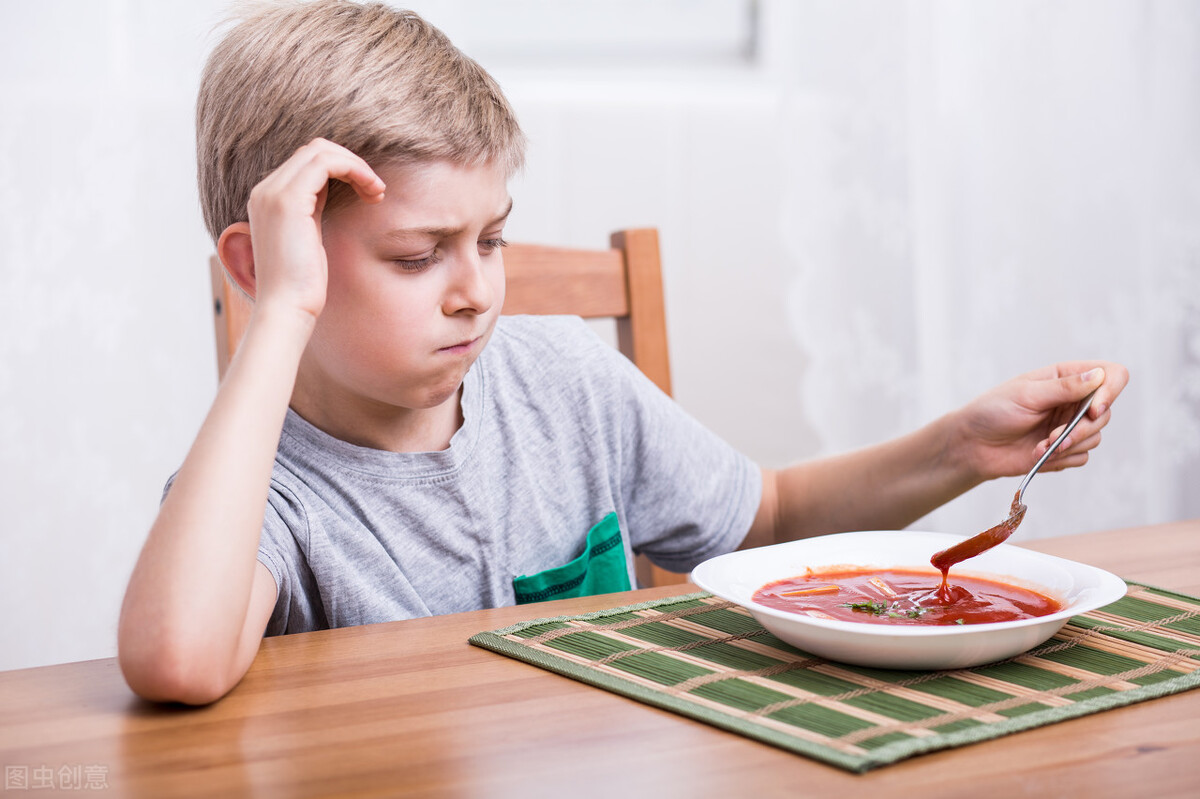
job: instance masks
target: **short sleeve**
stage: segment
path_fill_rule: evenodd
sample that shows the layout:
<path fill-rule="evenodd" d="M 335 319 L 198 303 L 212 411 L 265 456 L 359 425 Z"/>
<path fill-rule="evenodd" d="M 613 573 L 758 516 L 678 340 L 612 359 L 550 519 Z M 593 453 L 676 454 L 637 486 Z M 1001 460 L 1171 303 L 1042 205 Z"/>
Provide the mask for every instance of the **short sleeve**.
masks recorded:
<path fill-rule="evenodd" d="M 276 603 L 265 632 L 269 636 L 287 632 L 292 609 L 295 605 L 295 587 L 301 582 L 297 575 L 297 565 L 305 562 L 293 530 L 297 523 L 284 520 L 289 517 L 293 519 L 303 514 L 302 506 L 282 484 L 272 481 L 271 489 L 265 509 L 257 556 L 257 560 L 265 566 L 274 578 L 277 590 Z M 178 473 L 171 475 L 164 486 L 162 501 L 166 498 Z"/>
<path fill-rule="evenodd" d="M 274 609 L 265 633 L 268 637 L 306 629 L 321 629 L 312 625 L 324 621 L 326 615 L 321 602 L 321 596 L 310 570 L 305 552 L 309 536 L 308 522 L 302 502 L 283 482 L 275 478 L 271 484 L 264 516 L 258 551 L 258 559 L 271 573 L 275 580 L 278 592 Z"/>
<path fill-rule="evenodd" d="M 613 393 L 609 400 L 619 409 L 621 490 L 632 547 L 658 565 L 671 571 L 686 572 L 707 558 L 737 549 L 746 536 L 761 504 L 762 480 L 760 467 L 699 422 L 649 380 L 625 357 L 615 352 L 610 357 Z"/>

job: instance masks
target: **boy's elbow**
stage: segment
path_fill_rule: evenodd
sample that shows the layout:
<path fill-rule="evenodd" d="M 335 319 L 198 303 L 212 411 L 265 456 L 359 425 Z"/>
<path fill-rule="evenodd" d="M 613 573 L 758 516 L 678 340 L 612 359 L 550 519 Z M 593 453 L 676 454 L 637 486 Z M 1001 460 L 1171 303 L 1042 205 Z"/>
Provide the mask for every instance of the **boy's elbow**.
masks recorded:
<path fill-rule="evenodd" d="M 157 702 L 174 702 L 192 705 L 204 705 L 217 701 L 231 690 L 240 679 L 226 663 L 217 662 L 213 657 L 211 649 L 159 643 L 150 647 L 120 639 L 118 646 L 118 661 L 126 682 L 134 693 L 147 700 Z"/>
<path fill-rule="evenodd" d="M 211 680 L 198 680 L 185 675 L 160 671 L 154 672 L 139 671 L 133 672 L 126 671 L 125 676 L 128 684 L 134 693 L 146 700 L 159 703 L 178 703 L 196 706 L 211 704 L 225 695 L 233 687 L 219 684 Z"/>

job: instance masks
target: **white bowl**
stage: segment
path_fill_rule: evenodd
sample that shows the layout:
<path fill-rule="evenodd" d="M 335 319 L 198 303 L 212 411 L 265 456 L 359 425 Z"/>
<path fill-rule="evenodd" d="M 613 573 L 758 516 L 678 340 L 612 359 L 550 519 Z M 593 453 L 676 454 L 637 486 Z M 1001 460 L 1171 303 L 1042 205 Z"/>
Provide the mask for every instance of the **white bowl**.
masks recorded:
<path fill-rule="evenodd" d="M 870 531 L 829 535 L 730 553 L 703 562 L 692 571 L 691 580 L 702 589 L 746 608 L 763 627 L 780 639 L 804 651 L 825 659 L 866 666 L 897 669 L 940 669 L 963 668 L 1013 657 L 1049 639 L 1073 616 L 1111 603 L 1125 595 L 1126 585 L 1120 578 L 1097 568 L 1004 543 L 954 567 L 949 574 L 984 577 L 1032 589 L 1064 602 L 1064 610 L 1045 616 L 1006 622 L 946 626 L 890 625 L 820 619 L 773 608 L 753 602 L 753 594 L 766 583 L 802 574 L 807 570 L 837 566 L 926 569 L 936 574 L 929 562 L 932 554 L 964 539 L 960 536 L 942 533 L 909 531 Z"/>

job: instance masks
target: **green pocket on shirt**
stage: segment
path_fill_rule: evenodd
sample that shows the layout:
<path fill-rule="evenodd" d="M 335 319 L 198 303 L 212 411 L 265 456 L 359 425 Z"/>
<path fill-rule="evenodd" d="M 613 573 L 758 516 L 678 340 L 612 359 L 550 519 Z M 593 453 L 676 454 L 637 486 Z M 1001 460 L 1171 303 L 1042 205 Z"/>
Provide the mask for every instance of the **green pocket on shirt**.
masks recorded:
<path fill-rule="evenodd" d="M 565 598 L 587 596 L 629 590 L 631 587 L 617 514 L 610 513 L 589 531 L 583 553 L 565 565 L 543 571 L 537 574 L 515 577 L 513 582 L 516 604 L 523 604 Z"/>

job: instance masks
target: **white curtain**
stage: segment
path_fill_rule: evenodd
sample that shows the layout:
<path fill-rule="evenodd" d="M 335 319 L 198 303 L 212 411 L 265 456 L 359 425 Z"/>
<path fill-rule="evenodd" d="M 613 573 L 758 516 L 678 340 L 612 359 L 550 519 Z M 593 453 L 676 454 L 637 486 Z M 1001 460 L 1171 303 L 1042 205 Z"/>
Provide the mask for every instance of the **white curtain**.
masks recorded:
<path fill-rule="evenodd" d="M 1041 536 L 1200 515 L 1200 207 L 1200 4 L 1187 1 L 804 3 L 789 10 L 784 21 L 798 38 L 786 58 L 787 98 L 782 134 L 786 176 L 779 226 L 789 257 L 788 314 L 796 342 L 807 358 L 798 409 L 826 452 L 855 447 L 910 428 L 1010 376 L 1058 359 L 1101 357 L 1129 364 L 1133 376 L 1100 449 L 1086 469 L 1035 479 L 1027 493 L 1029 534 Z M 1001 519 L 1016 483 L 1014 479 L 983 487 L 918 525 L 968 532 Z"/>

